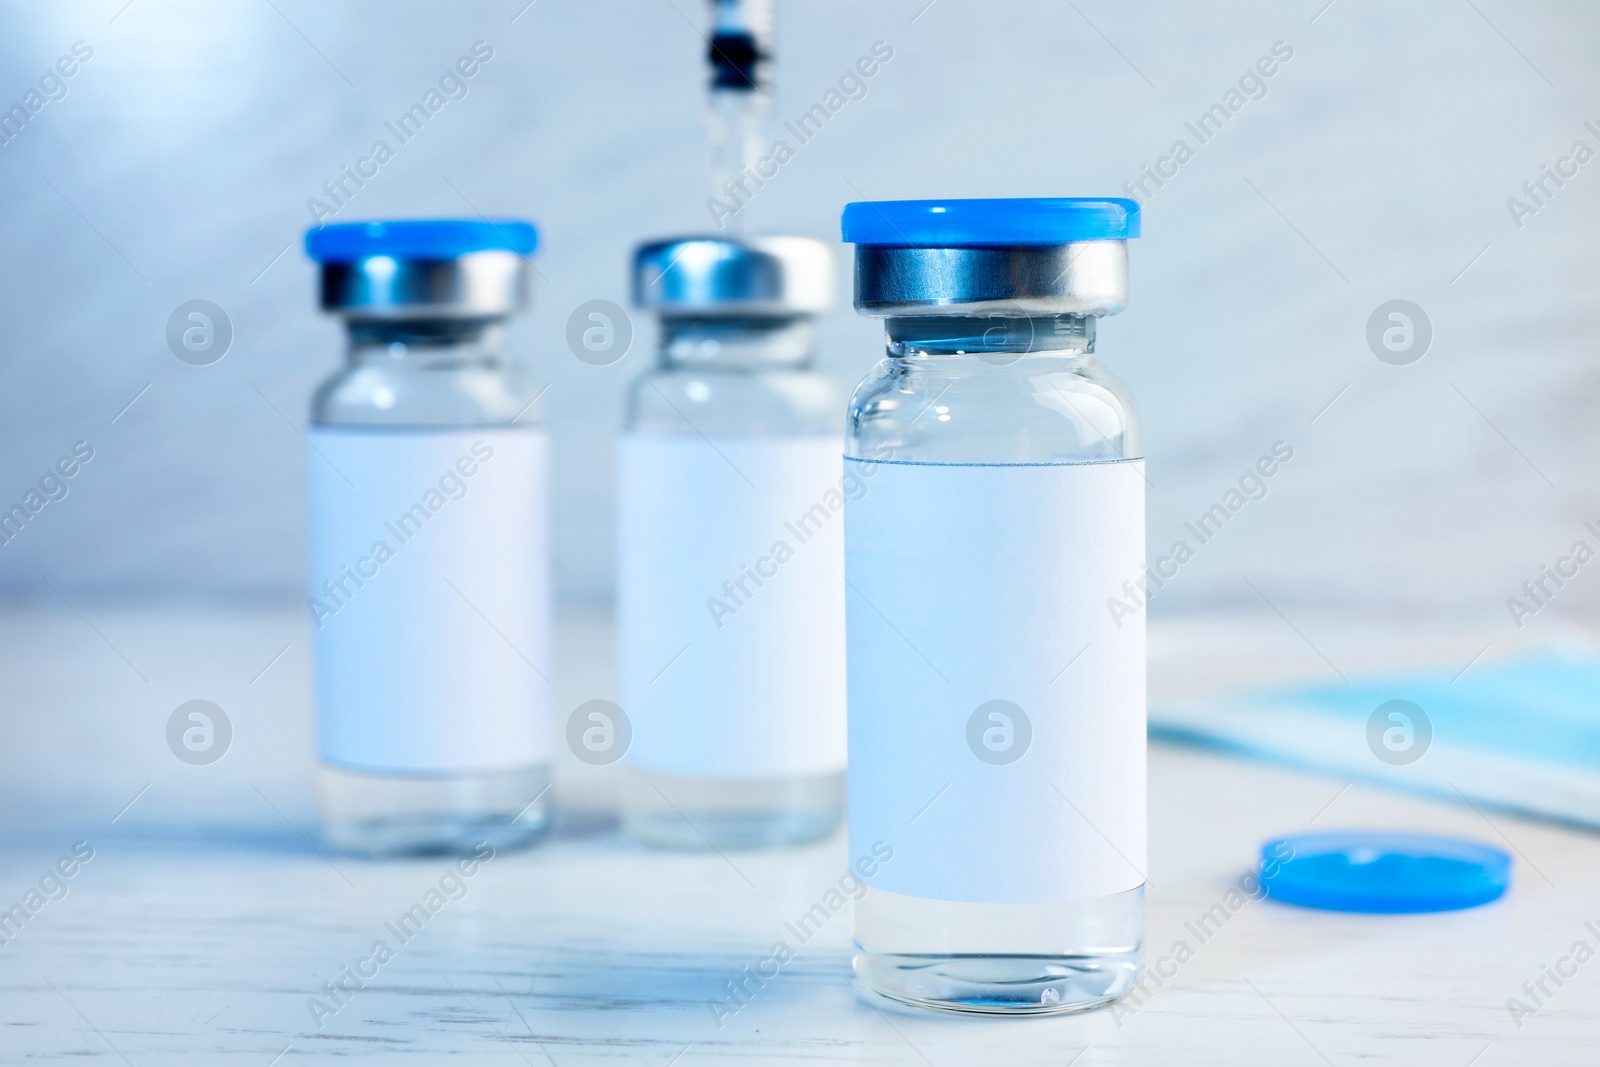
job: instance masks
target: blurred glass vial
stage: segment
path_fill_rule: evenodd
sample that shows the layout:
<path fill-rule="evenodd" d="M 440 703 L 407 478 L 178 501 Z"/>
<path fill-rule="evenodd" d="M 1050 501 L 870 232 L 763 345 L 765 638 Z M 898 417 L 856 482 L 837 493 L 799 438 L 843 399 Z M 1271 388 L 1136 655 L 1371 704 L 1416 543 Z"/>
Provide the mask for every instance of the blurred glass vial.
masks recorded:
<path fill-rule="evenodd" d="M 527 304 L 527 259 L 537 242 L 533 226 L 517 220 L 410 220 L 329 225 L 307 232 L 306 251 L 321 264 L 321 305 L 346 320 L 346 363 L 314 394 L 308 443 L 311 585 L 308 607 L 315 630 L 320 790 L 326 838 L 339 849 L 368 854 L 468 854 L 484 842 L 498 850 L 530 841 L 548 827 L 553 737 L 550 679 L 551 602 L 547 510 L 549 447 L 532 382 L 507 358 L 505 321 Z"/>
<path fill-rule="evenodd" d="M 845 719 L 843 551 L 842 399 L 833 381 L 813 368 L 813 316 L 833 303 L 833 248 L 797 236 L 732 239 L 706 236 L 646 244 L 635 253 L 634 303 L 658 313 L 660 324 L 658 363 L 631 383 L 619 456 L 618 650 L 621 704 L 632 723 L 623 817 L 626 830 L 647 844 L 684 848 L 742 848 L 789 844 L 824 837 L 841 822 L 845 788 Z"/>

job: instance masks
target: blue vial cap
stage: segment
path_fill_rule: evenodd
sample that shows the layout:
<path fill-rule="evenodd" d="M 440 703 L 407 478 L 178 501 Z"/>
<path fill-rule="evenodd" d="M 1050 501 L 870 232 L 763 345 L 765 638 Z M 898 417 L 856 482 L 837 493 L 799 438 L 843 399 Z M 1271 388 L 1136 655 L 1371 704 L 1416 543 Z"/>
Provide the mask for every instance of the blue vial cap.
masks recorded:
<path fill-rule="evenodd" d="M 1087 240 L 1124 240 L 1140 236 L 1140 210 L 1136 200 L 1117 198 L 1009 198 L 857 202 L 846 205 L 841 219 L 843 241 L 868 246 L 912 247 L 1052 246 Z"/>
<path fill-rule="evenodd" d="M 1498 849 L 1465 840 L 1417 834 L 1377 831 L 1353 831 L 1299 835 L 1268 842 L 1261 850 L 1261 883 L 1266 896 L 1281 903 L 1326 910 L 1383 914 L 1424 913 L 1463 909 L 1493 902 L 1505 893 L 1510 881 L 1511 857 Z"/>
<path fill-rule="evenodd" d="M 509 251 L 526 256 L 533 252 L 537 244 L 537 231 L 531 223 L 519 219 L 497 218 L 493 219 L 419 219 L 357 222 L 326 225 L 308 230 L 305 239 L 305 249 L 310 258 L 321 263 L 353 262 L 367 257 L 384 256 L 407 260 L 451 260 L 470 253 L 495 250 Z"/>

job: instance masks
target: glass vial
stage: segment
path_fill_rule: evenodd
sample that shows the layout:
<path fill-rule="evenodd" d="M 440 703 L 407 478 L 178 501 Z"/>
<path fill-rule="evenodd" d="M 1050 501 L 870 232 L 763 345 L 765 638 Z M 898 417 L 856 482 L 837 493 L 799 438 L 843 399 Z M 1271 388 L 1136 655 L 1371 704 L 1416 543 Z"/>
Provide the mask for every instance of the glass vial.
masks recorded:
<path fill-rule="evenodd" d="M 482 841 L 502 850 L 535 838 L 549 824 L 552 743 L 550 671 L 551 607 L 547 530 L 548 436 L 540 424 L 535 387 L 506 357 L 505 322 L 526 304 L 527 258 L 536 243 L 532 225 L 517 221 L 416 220 L 328 225 L 307 233 L 306 250 L 321 266 L 321 305 L 347 321 L 346 363 L 314 395 L 308 441 L 311 586 L 308 607 L 315 632 L 320 794 L 326 838 L 339 849 L 377 855 L 469 852 Z"/>
<path fill-rule="evenodd" d="M 618 657 L 621 705 L 633 727 L 624 788 L 623 825 L 638 839 L 657 846 L 719 849 L 778 845 L 825 837 L 842 819 L 845 789 L 845 726 L 842 405 L 833 380 L 813 369 L 813 315 L 832 303 L 833 250 L 821 242 L 788 236 L 741 240 L 696 238 L 645 245 L 635 254 L 634 302 L 660 314 L 659 364 L 632 383 L 619 455 Z"/>
<path fill-rule="evenodd" d="M 858 386 L 850 405 L 845 464 L 867 488 L 847 506 L 850 812 L 851 855 L 867 888 L 855 911 L 856 973 L 874 990 L 909 1004 L 960 1011 L 1011 1014 L 1083 1010 L 1124 996 L 1138 979 L 1142 948 L 1146 844 L 1144 619 L 1108 610 L 1128 581 L 1144 584 L 1144 483 L 1134 411 L 1126 393 L 1093 359 L 1096 319 L 1123 310 L 1127 297 L 1126 239 L 1138 234 L 1138 208 L 1131 200 L 1049 200 L 863 202 L 846 207 L 843 236 L 856 247 L 856 307 L 886 320 L 887 358 Z"/>

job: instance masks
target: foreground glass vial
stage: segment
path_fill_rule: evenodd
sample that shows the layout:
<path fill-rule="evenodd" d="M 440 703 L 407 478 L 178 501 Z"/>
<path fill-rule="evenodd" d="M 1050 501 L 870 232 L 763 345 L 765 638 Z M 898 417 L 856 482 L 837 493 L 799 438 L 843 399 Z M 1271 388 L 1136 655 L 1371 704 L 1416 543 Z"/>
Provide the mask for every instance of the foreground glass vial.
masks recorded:
<path fill-rule="evenodd" d="M 546 504 L 549 444 L 536 408 L 537 391 L 505 355 L 505 320 L 526 304 L 526 258 L 536 243 L 533 226 L 519 221 L 414 220 L 325 226 L 307 233 L 307 252 L 321 264 L 321 306 L 347 320 L 346 364 L 316 391 L 307 453 L 312 581 L 308 606 L 315 629 L 320 788 L 326 838 L 340 849 L 369 854 L 466 853 L 483 841 L 498 849 L 529 841 L 548 825 L 552 727 L 549 652 L 551 621 Z"/>
<path fill-rule="evenodd" d="M 886 320 L 887 357 L 859 386 L 850 405 L 845 464 L 868 489 L 846 507 L 849 672 L 850 854 L 869 889 L 855 907 L 856 973 L 875 990 L 906 1003 L 976 1013 L 1041 1013 L 1088 1009 L 1126 995 L 1138 978 L 1142 948 L 1146 842 L 1144 616 L 1110 609 L 1125 600 L 1124 583 L 1144 584 L 1144 484 L 1134 412 L 1125 390 L 1093 358 L 1096 319 L 1123 310 L 1127 297 L 1126 239 L 1138 236 L 1138 208 L 1131 200 L 1048 200 L 866 202 L 847 206 L 842 229 L 856 248 L 856 307 Z"/>
<path fill-rule="evenodd" d="M 619 455 L 618 650 L 621 706 L 632 722 L 623 816 L 627 831 L 653 845 L 689 848 L 759 847 L 804 841 L 827 835 L 841 822 L 845 788 L 845 712 L 843 538 L 842 402 L 832 380 L 813 369 L 813 315 L 832 303 L 834 250 L 821 242 L 789 236 L 740 240 L 692 238 L 642 246 L 634 264 L 635 303 L 658 312 L 661 322 L 659 364 L 632 383 Z"/>

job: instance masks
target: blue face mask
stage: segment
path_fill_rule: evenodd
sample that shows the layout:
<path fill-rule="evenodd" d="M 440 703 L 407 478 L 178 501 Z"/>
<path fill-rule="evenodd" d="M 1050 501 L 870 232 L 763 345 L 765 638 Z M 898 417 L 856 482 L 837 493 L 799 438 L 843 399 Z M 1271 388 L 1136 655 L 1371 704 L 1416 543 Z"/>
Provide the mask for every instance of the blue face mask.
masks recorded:
<path fill-rule="evenodd" d="M 1498 664 L 1478 664 L 1458 678 L 1449 673 L 1405 675 L 1383 679 L 1253 692 L 1203 703 L 1151 709 L 1151 735 L 1222 747 L 1272 761 L 1301 765 L 1470 802 L 1600 828 L 1600 659 L 1549 652 Z"/>

